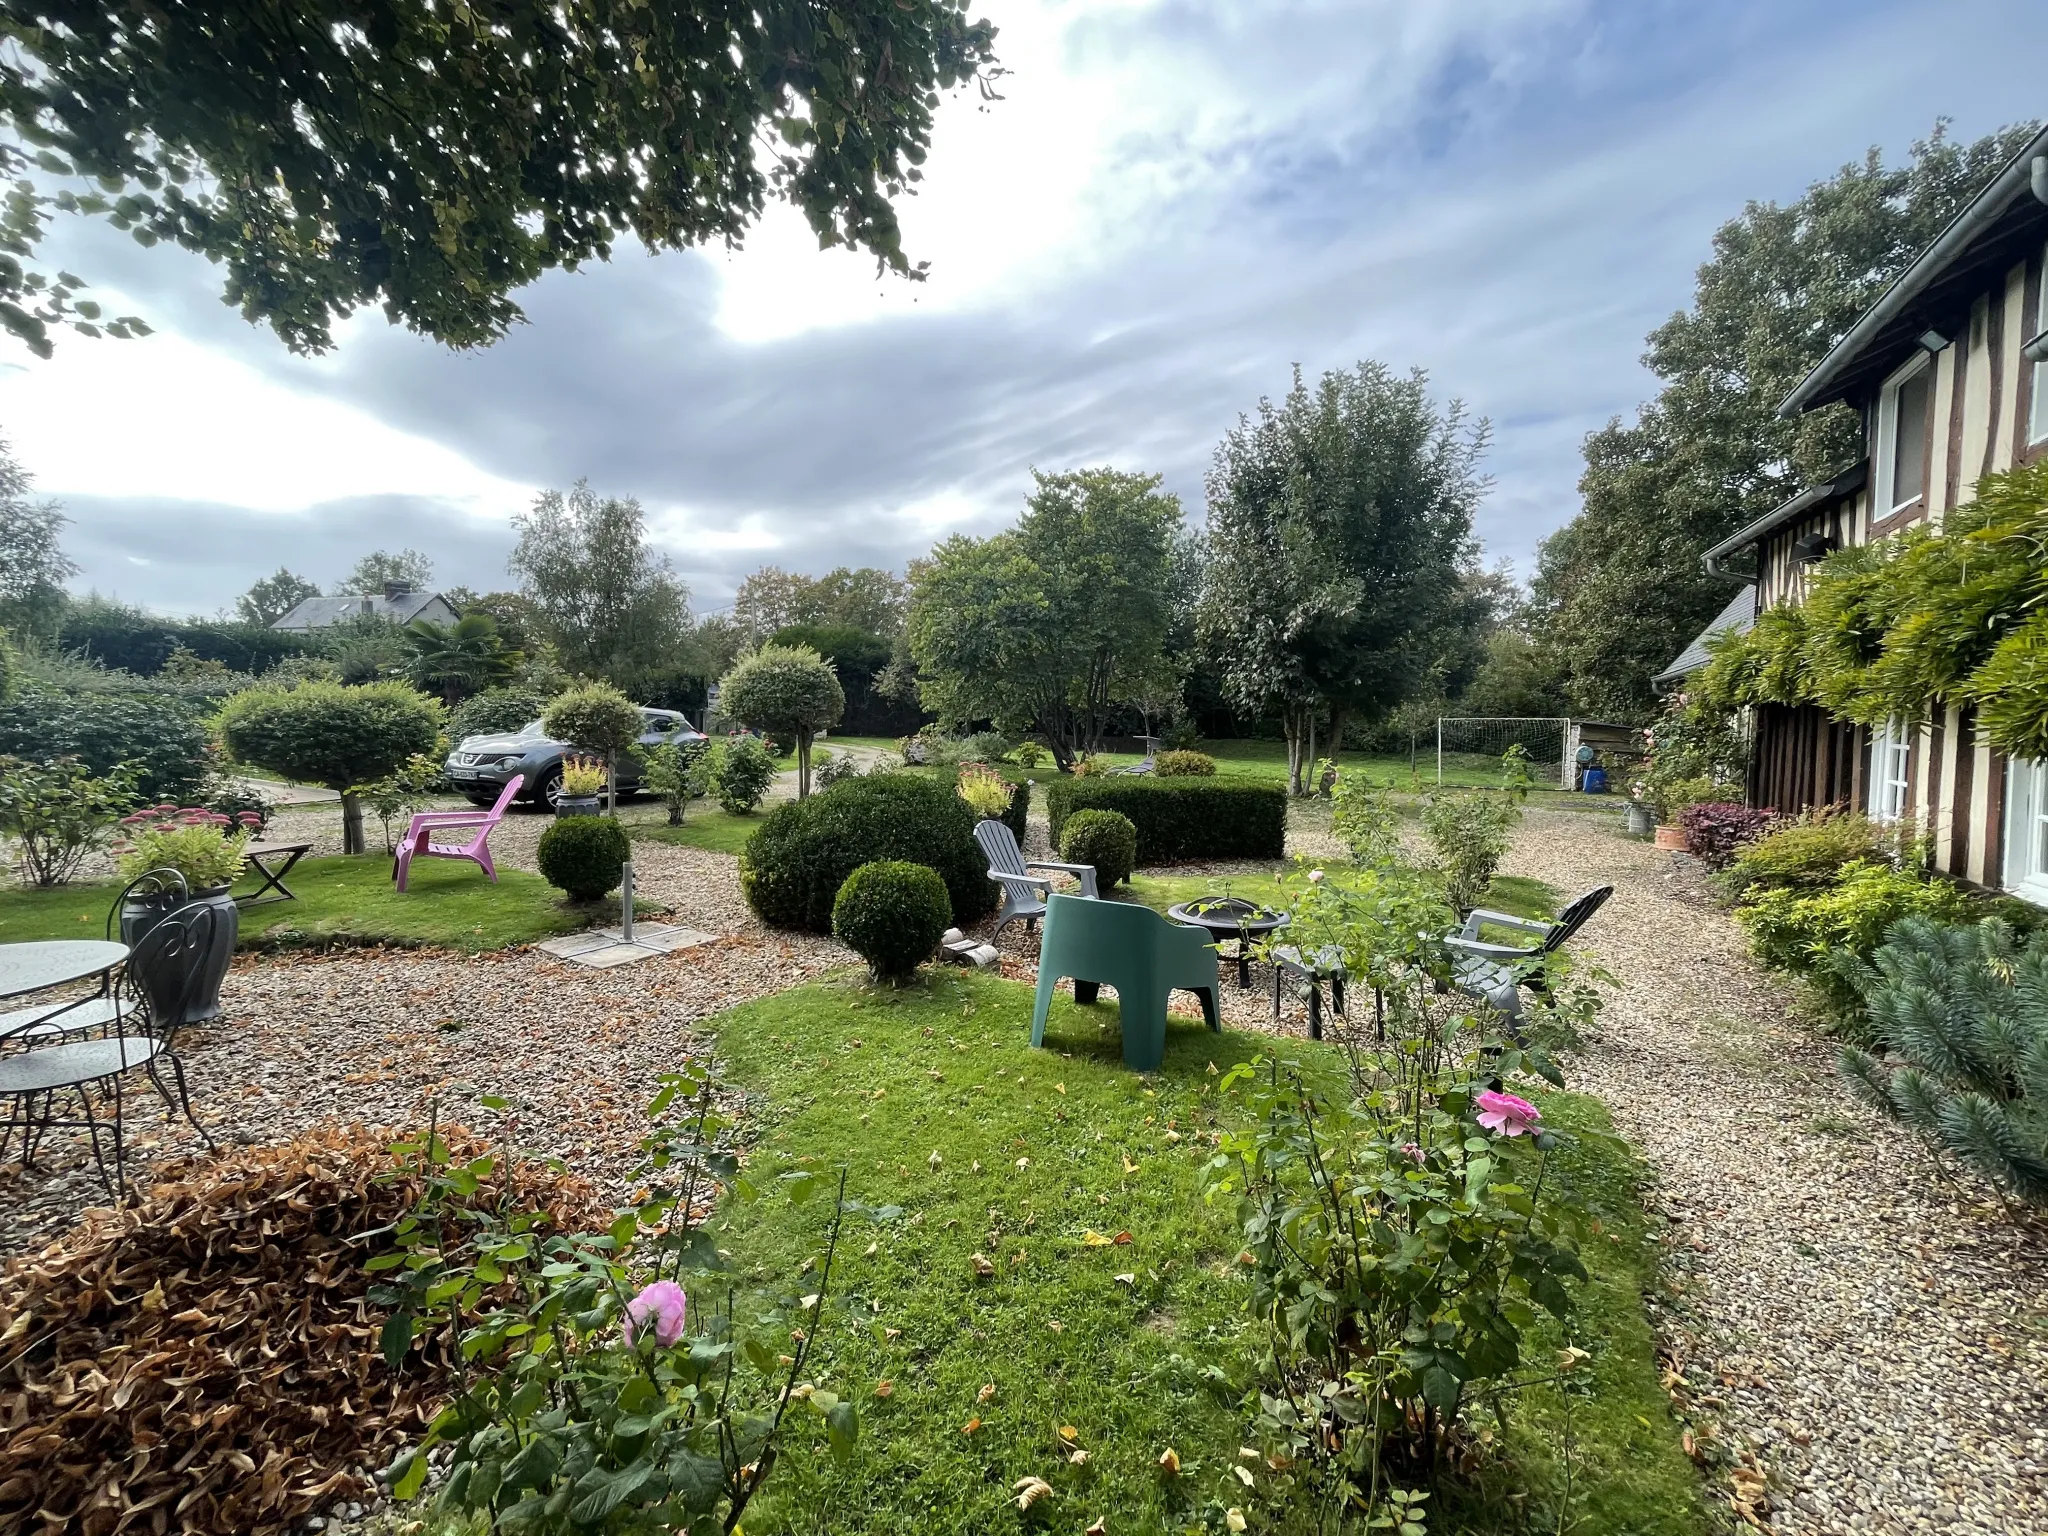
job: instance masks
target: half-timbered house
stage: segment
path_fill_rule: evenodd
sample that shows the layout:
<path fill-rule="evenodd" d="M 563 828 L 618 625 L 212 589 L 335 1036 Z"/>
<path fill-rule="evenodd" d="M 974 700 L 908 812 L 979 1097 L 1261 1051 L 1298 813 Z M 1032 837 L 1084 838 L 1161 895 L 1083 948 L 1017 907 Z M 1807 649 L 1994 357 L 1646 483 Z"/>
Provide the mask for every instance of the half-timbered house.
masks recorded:
<path fill-rule="evenodd" d="M 1808 568 L 1833 549 L 1882 538 L 1922 522 L 1938 527 L 1947 512 L 1971 499 L 1980 478 L 2048 453 L 2048 131 L 2044 130 L 1901 274 L 1782 404 L 1787 417 L 1843 401 L 1862 416 L 1867 458 L 1844 474 L 1800 493 L 1705 553 L 1707 568 L 1751 581 L 1752 614 L 1803 599 Z M 1817 708 L 1765 705 L 1754 712 L 1749 803 L 1791 812 L 1828 804 L 1855 805 L 1883 822 L 1911 818 L 1927 831 L 1938 868 L 1957 878 L 2048 903 L 2048 762 L 2008 761 L 1979 738 L 1970 708 L 1936 709 L 1928 719 L 1871 730 L 1834 721 Z"/>

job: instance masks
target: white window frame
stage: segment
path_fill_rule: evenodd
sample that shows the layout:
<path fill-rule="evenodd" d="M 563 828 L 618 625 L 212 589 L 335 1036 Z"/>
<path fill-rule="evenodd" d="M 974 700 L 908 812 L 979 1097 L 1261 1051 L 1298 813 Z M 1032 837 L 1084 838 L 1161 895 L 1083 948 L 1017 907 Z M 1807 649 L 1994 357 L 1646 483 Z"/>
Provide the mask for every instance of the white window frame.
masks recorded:
<path fill-rule="evenodd" d="M 2008 765 L 2004 823 L 2005 841 L 2002 884 L 2010 893 L 2040 905 L 2048 905 L 2048 760 L 2013 760 Z"/>
<path fill-rule="evenodd" d="M 1933 366 L 1933 356 L 1917 349 L 1915 355 L 1885 380 L 1879 395 L 1877 422 L 1872 458 L 1874 470 L 1873 520 L 1882 520 L 1896 515 L 1923 497 L 1928 466 L 1923 451 L 1922 485 L 1914 488 L 1911 495 L 1900 499 L 1892 482 L 1897 454 L 1898 394 L 1902 385 Z M 1933 410 L 1932 383 L 1930 379 L 1928 406 L 1929 416 Z"/>
<path fill-rule="evenodd" d="M 1895 718 L 1871 733 L 1866 800 L 1867 811 L 1872 820 L 1885 825 L 1895 824 L 1905 818 L 1910 810 L 1910 780 L 1911 750 L 1915 731 L 1910 723 Z"/>
<path fill-rule="evenodd" d="M 2028 442 L 2030 447 L 2048 441 L 2048 361 L 2032 364 L 2032 385 Z M 2048 248 L 2044 248 L 2043 259 L 2038 289 L 2034 334 L 2048 333 Z"/>

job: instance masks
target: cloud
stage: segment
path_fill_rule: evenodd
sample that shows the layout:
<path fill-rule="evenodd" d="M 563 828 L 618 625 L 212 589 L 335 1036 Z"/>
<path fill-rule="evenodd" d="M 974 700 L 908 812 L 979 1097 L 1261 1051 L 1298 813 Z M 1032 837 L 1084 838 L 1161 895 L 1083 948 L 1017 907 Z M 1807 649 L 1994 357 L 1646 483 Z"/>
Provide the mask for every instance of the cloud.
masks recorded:
<path fill-rule="evenodd" d="M 1099 463 L 1159 472 L 1195 513 L 1214 442 L 1299 362 L 1311 374 L 1369 357 L 1430 370 L 1434 387 L 1493 420 L 1495 489 L 1479 516 L 1488 548 L 1528 567 L 1537 540 L 1575 512 L 1580 439 L 1654 390 L 1638 361 L 1644 333 L 1685 302 L 1714 228 L 1751 197 L 1787 198 L 1877 140 L 1896 153 L 1942 108 L 1924 82 L 1957 80 L 1958 131 L 1973 134 L 2039 108 L 2023 52 L 1977 46 L 2020 13 L 1994 0 L 1871 8 L 1848 36 L 1828 5 L 1477 1 L 1467 4 L 1172 2 L 1001 7 L 1007 100 L 948 104 L 923 193 L 904 208 L 907 247 L 934 263 L 928 284 L 875 279 L 870 261 L 816 250 L 794 216 L 773 215 L 741 253 L 623 254 L 606 267 L 548 277 L 520 295 L 529 320 L 489 350 L 457 355 L 361 315 L 330 358 L 298 360 L 214 302 L 218 274 L 179 252 L 139 252 L 104 231 L 67 230 L 79 268 L 175 334 L 145 343 L 65 344 L 57 365 L 0 378 L 0 426 L 79 521 L 73 542 L 93 581 L 155 564 L 162 606 L 212 608 L 282 561 L 320 580 L 379 542 L 428 548 L 449 578 L 496 585 L 511 516 L 535 489 L 587 476 L 603 493 L 634 494 L 702 604 L 716 606 L 754 565 L 902 564 L 952 528 L 985 531 L 1015 516 L 1032 469 Z M 169 498 L 215 535 L 205 555 L 129 551 Z"/>
<path fill-rule="evenodd" d="M 513 540 L 504 522 L 474 517 L 447 501 L 428 496 L 366 496 L 323 502 L 291 512 L 258 512 L 242 506 L 158 497 L 73 496 L 62 499 L 73 525 L 64 542 L 83 570 L 77 585 L 120 600 L 176 614 L 230 608 L 235 595 L 282 563 L 325 586 L 336 582 L 366 551 L 412 547 L 430 553 L 437 583 L 500 591 L 509 585 L 503 571 Z M 194 603 L 192 593 L 218 594 L 214 602 Z"/>

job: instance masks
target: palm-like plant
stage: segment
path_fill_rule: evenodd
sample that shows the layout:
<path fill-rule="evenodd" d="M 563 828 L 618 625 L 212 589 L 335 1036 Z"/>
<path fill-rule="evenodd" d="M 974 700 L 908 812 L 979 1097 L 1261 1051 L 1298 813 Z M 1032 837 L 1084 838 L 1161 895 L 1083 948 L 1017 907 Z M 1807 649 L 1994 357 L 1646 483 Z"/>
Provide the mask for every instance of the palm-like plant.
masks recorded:
<path fill-rule="evenodd" d="M 445 703 L 453 705 L 469 695 L 506 680 L 524 659 L 523 652 L 506 648 L 494 617 L 474 610 L 461 616 L 452 626 L 417 619 L 405 627 L 404 636 L 413 653 L 407 671 L 411 680 L 421 687 L 439 691 Z"/>
<path fill-rule="evenodd" d="M 1841 1052 L 1840 1067 L 1857 1092 L 1881 1112 L 1914 1128 L 1938 1149 L 1977 1169 L 2001 1189 L 2032 1203 L 2048 1206 L 2048 930 L 2021 941 L 2010 925 L 1995 918 L 1964 927 L 1941 926 L 1921 916 L 1896 922 L 1870 962 L 1844 956 L 1835 963 L 1863 997 L 1873 1031 L 1892 1053 L 1884 1061 L 1851 1046 Z"/>

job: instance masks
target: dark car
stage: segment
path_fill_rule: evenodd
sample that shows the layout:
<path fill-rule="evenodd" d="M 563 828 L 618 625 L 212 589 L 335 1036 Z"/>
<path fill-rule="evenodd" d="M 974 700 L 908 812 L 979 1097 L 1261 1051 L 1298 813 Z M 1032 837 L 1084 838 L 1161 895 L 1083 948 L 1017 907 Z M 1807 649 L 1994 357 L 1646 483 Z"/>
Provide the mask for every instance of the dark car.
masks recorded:
<path fill-rule="evenodd" d="M 443 769 L 454 788 L 478 805 L 491 805 L 516 773 L 526 776 L 521 796 L 536 805 L 553 806 L 560 795 L 563 759 L 577 752 L 573 746 L 548 737 L 537 719 L 513 732 L 468 737 L 459 742 L 447 758 Z M 640 707 L 644 729 L 638 741 L 643 748 L 670 743 L 687 746 L 708 741 L 676 712 Z M 617 789 L 622 796 L 638 788 L 641 765 L 631 754 L 622 754 L 617 766 Z"/>

